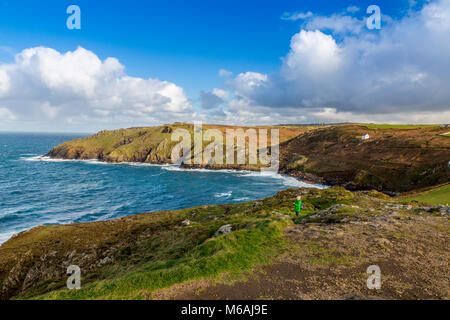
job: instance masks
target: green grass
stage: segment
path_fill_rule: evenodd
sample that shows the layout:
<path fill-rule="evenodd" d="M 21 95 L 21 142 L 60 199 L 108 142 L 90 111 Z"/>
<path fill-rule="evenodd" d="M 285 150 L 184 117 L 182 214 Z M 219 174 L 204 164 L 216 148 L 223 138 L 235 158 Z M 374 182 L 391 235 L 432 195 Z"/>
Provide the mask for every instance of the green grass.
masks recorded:
<path fill-rule="evenodd" d="M 386 124 L 370 124 L 366 125 L 363 125 L 369 129 L 412 129 L 425 128 L 434 127 L 438 127 L 441 126 L 437 124 L 425 125 L 404 125 Z"/>
<path fill-rule="evenodd" d="M 174 259 L 161 259 L 142 264 L 135 270 L 120 277 L 86 284 L 81 290 L 73 291 L 63 289 L 39 296 L 38 299 L 143 299 L 150 296 L 153 291 L 186 281 L 204 278 L 215 278 L 224 273 L 237 275 L 257 265 L 268 263 L 271 257 L 285 245 L 285 241 L 282 236 L 282 230 L 292 222 L 288 219 L 275 218 L 262 212 L 260 214 L 240 215 L 231 218 L 229 222 L 238 228 L 243 228 L 224 236 L 210 238 L 181 257 Z M 165 239 L 169 246 L 171 241 L 176 242 L 176 239 Z"/>
<path fill-rule="evenodd" d="M 404 198 L 402 198 L 402 201 L 412 201 L 414 200 L 433 205 L 438 204 L 445 204 L 443 205 L 450 203 L 450 184 L 435 188 L 425 192 L 410 197 Z"/>

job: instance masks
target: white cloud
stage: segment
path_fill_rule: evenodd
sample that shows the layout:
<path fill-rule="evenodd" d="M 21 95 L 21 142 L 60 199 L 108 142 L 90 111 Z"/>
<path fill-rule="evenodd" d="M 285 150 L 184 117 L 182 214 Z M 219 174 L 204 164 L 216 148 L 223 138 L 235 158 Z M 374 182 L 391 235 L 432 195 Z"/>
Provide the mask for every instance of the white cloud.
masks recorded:
<path fill-rule="evenodd" d="M 359 7 L 355 6 L 348 6 L 346 10 L 351 13 L 355 13 L 359 11 L 360 9 Z"/>
<path fill-rule="evenodd" d="M 242 73 L 237 76 L 233 81 L 234 85 L 243 90 L 247 89 L 251 90 L 255 87 L 259 87 L 263 86 L 266 81 L 268 80 L 268 76 L 264 74 L 256 72 L 245 72 L 247 73 Z"/>
<path fill-rule="evenodd" d="M 426 4 L 420 11 L 383 26 L 382 30 L 373 31 L 355 26 L 362 21 L 341 14 L 327 17 L 321 20 L 315 16 L 302 24 L 303 29 L 292 37 L 290 48 L 279 71 L 271 74 L 264 74 L 253 72 L 242 73 L 225 84 L 233 91 L 233 98 L 228 107 L 234 114 L 228 118 L 239 118 L 239 113 L 245 112 L 244 118 L 253 118 L 257 123 L 262 110 L 272 114 L 273 121 L 288 119 L 290 123 L 303 119 L 307 121 L 359 121 L 363 120 L 389 122 L 393 120 L 404 122 L 450 122 L 450 43 L 448 39 L 450 32 L 450 0 L 441 0 Z M 332 28 L 330 35 L 325 33 Z M 249 111 L 254 117 L 249 116 Z"/>
<path fill-rule="evenodd" d="M 284 20 L 296 21 L 297 20 L 303 20 L 313 16 L 312 12 L 305 12 L 307 13 L 299 12 L 286 12 L 282 14 L 281 19 Z"/>
<path fill-rule="evenodd" d="M 221 89 L 215 88 L 214 88 L 212 92 L 213 94 L 222 99 L 225 100 L 229 97 L 229 92 Z"/>
<path fill-rule="evenodd" d="M 352 33 L 359 34 L 365 26 L 365 22 L 362 18 L 361 20 L 354 17 L 349 16 L 340 14 L 334 14 L 328 17 L 322 16 L 316 16 L 306 22 L 304 26 L 306 30 L 329 30 L 336 34 L 341 33 Z"/>
<path fill-rule="evenodd" d="M 0 103 L 3 116 L 6 111 L 19 121 L 57 124 L 63 126 L 67 124 L 108 123 L 112 126 L 120 124 L 143 124 L 164 121 L 185 120 L 187 116 L 193 113 L 193 109 L 182 88 L 170 82 L 153 79 L 144 79 L 129 76 L 125 74 L 123 65 L 116 58 L 108 58 L 102 61 L 92 52 L 80 47 L 72 52 L 61 53 L 51 48 L 37 47 L 27 49 L 16 55 L 13 63 L 0 65 Z"/>
<path fill-rule="evenodd" d="M 232 72 L 225 69 L 220 69 L 219 72 L 219 76 L 222 77 L 227 77 L 232 75 L 233 74 Z"/>
<path fill-rule="evenodd" d="M 291 49 L 286 59 L 285 60 L 284 71 L 291 74 L 291 76 L 295 76 L 299 73 L 305 73 L 312 77 L 320 76 L 324 74 L 331 74 L 337 71 L 341 62 L 340 49 L 332 37 L 317 30 L 315 31 L 306 31 L 302 30 L 291 38 Z M 267 82 L 267 75 L 265 79 Z"/>

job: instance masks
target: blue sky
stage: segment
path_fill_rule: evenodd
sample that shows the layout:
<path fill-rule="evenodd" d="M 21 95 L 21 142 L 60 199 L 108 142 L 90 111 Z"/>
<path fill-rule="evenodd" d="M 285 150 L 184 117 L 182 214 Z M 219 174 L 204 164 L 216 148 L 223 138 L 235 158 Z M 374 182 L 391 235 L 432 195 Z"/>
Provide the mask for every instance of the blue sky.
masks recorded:
<path fill-rule="evenodd" d="M 62 52 L 76 49 L 81 46 L 96 53 L 101 58 L 116 57 L 125 65 L 128 74 L 144 78 L 153 77 L 174 82 L 183 87 L 191 98 L 195 98 L 200 90 L 209 90 L 222 85 L 217 71 L 222 68 L 238 73 L 250 70 L 267 73 L 277 70 L 281 64 L 280 58 L 288 52 L 290 39 L 299 29 L 299 23 L 279 19 L 284 12 L 309 11 L 319 14 L 329 14 L 343 10 L 352 4 L 362 8 L 358 15 L 366 15 L 363 9 L 376 2 L 372 1 L 352 1 L 320 0 L 316 1 L 218 0 L 147 1 L 139 0 L 120 1 L 106 0 L 75 1 L 47 0 L 35 1 L 16 0 L 2 1 L 0 12 L 0 44 L 12 50 L 2 51 L 0 56 L 2 63 L 13 60 L 11 53 L 16 53 L 26 48 L 37 46 L 50 47 Z M 405 14 L 410 6 L 407 0 L 392 1 L 376 1 L 385 14 L 395 17 Z M 71 4 L 78 4 L 82 13 L 82 27 L 80 31 L 66 29 L 66 8 Z"/>
<path fill-rule="evenodd" d="M 232 0 L 147 1 L 139 0 L 120 1 L 0 0 L 0 130 L 41 131 L 92 131 L 138 125 L 149 125 L 178 121 L 199 121 L 230 124 L 260 124 L 358 121 L 362 122 L 417 123 L 450 122 L 450 68 L 448 35 L 450 31 L 450 0 L 345 1 L 341 0 L 292 1 Z M 81 8 L 81 30 L 70 30 L 66 27 L 67 7 L 73 3 Z M 382 15 L 380 31 L 366 28 L 367 7 L 374 4 L 380 6 Z M 225 77 L 218 74 L 221 68 L 229 71 Z"/>

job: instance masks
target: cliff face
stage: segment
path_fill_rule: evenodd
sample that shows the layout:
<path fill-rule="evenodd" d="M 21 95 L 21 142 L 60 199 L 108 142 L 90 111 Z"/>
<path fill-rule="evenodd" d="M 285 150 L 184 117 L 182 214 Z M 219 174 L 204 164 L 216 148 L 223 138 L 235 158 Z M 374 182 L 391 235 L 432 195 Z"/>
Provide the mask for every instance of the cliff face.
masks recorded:
<path fill-rule="evenodd" d="M 448 129 L 437 127 L 430 127 L 406 129 L 369 129 L 363 126 L 336 126 L 312 131 L 281 144 L 281 171 L 294 176 L 310 178 L 318 177 L 326 183 L 333 185 L 343 185 L 350 189 L 373 189 L 402 192 L 448 182 L 450 178 L 450 169 L 448 165 L 450 158 L 450 138 L 440 135 Z M 370 138 L 366 140 L 361 139 L 364 134 L 369 134 Z"/>
<path fill-rule="evenodd" d="M 79 159 L 83 160 L 90 159 L 97 159 L 101 161 L 112 162 L 144 162 L 161 164 L 170 162 L 171 150 L 178 142 L 171 142 L 171 134 L 174 128 L 171 126 L 163 126 L 159 127 L 139 128 L 122 129 L 111 131 L 102 131 L 92 136 L 62 143 L 50 151 L 47 155 L 53 158 L 66 159 Z M 180 126 L 179 127 L 189 129 L 189 126 Z"/>
<path fill-rule="evenodd" d="M 414 127 L 407 129 L 396 128 L 370 129 L 361 125 L 341 125 L 322 127 L 276 127 L 280 132 L 280 172 L 314 182 L 319 182 L 332 185 L 343 185 L 350 189 L 374 189 L 391 192 L 402 192 L 448 182 L 450 178 L 448 163 L 450 159 L 450 138 L 443 135 L 448 129 L 437 127 Z M 93 136 L 66 142 L 56 147 L 47 154 L 51 157 L 69 159 L 96 159 L 109 162 L 143 162 L 159 164 L 171 163 L 171 151 L 178 142 L 171 142 L 171 133 L 178 128 L 186 129 L 193 135 L 193 126 L 188 124 L 175 124 L 157 127 L 124 129 L 111 131 L 103 131 Z M 259 170 L 261 165 L 219 165 L 205 163 L 184 165 L 189 168 L 232 169 Z M 224 126 L 203 126 L 204 129 L 214 128 L 223 132 L 230 127 Z M 371 137 L 365 141 L 360 138 L 366 133 Z M 203 148 L 209 143 L 204 142 Z"/>

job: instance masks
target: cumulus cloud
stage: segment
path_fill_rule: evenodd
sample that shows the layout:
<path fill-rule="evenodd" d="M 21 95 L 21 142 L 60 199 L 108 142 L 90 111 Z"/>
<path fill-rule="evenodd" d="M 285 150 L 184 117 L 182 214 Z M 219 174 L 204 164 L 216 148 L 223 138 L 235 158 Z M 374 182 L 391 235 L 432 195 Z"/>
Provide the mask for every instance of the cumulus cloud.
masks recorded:
<path fill-rule="evenodd" d="M 224 90 L 215 88 L 216 89 L 213 89 L 212 93 L 218 97 L 224 100 L 226 100 L 229 96 L 229 92 Z"/>
<path fill-rule="evenodd" d="M 17 120 L 43 123 L 47 122 L 58 124 L 95 122 L 115 124 L 120 123 L 140 124 L 184 119 L 194 111 L 182 88 L 173 83 L 156 79 L 145 79 L 128 76 L 124 71 L 124 67 L 116 58 L 108 58 L 102 61 L 97 55 L 90 51 L 80 47 L 72 52 L 61 53 L 51 48 L 37 47 L 24 50 L 16 55 L 13 63 L 0 65 L 0 101 L 2 118 L 17 119 Z"/>
<path fill-rule="evenodd" d="M 376 119 L 389 123 L 393 119 L 404 122 L 450 122 L 450 43 L 447 38 L 450 33 L 450 0 L 441 0 L 425 4 L 422 9 L 395 21 L 379 30 L 370 30 L 354 26 L 363 21 L 350 16 L 340 14 L 327 17 L 313 17 L 302 25 L 302 30 L 292 37 L 288 54 L 283 59 L 283 64 L 279 71 L 271 74 L 263 74 L 255 72 L 243 72 L 225 84 L 233 91 L 233 98 L 228 107 L 238 113 L 241 108 L 247 113 L 254 110 L 255 117 L 263 110 L 274 113 L 272 119 L 289 119 L 299 121 L 306 118 L 312 121 L 356 121 Z"/>
<path fill-rule="evenodd" d="M 199 95 L 200 97 L 200 104 L 203 109 L 210 109 L 215 108 L 219 106 L 224 103 L 227 98 L 229 97 L 229 93 L 227 91 L 220 89 L 215 88 L 211 92 L 207 92 L 202 90 Z"/>

